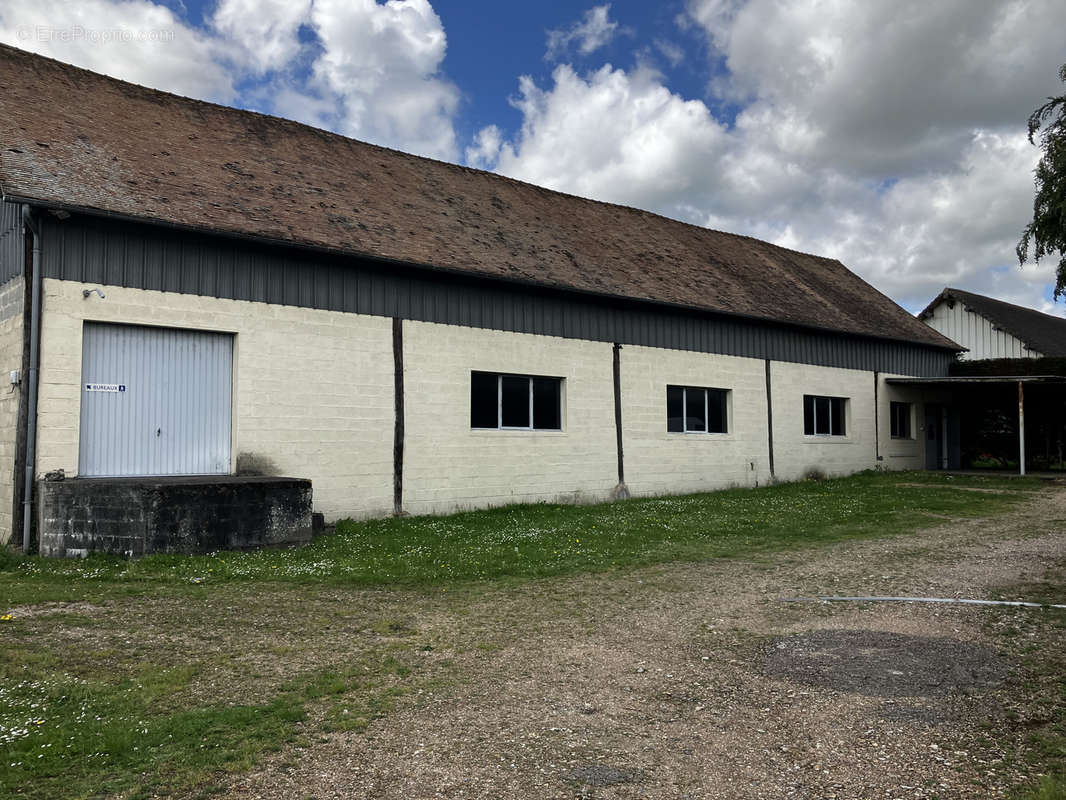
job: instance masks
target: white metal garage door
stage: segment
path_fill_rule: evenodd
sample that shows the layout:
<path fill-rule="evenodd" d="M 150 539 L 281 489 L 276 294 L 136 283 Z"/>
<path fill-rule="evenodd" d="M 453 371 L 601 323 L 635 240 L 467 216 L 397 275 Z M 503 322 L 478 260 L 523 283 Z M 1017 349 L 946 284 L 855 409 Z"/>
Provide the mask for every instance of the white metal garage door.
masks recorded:
<path fill-rule="evenodd" d="M 126 476 L 216 474 L 230 472 L 232 367 L 233 338 L 230 334 L 86 322 L 83 334 L 79 474 L 83 476 Z"/>

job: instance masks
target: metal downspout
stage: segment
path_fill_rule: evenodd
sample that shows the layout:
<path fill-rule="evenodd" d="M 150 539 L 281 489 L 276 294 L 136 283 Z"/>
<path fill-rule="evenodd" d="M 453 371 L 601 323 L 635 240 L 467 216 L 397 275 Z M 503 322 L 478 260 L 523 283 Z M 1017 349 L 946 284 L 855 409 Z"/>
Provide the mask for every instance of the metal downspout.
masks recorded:
<path fill-rule="evenodd" d="M 28 384 L 28 405 L 26 447 L 25 480 L 23 506 L 23 552 L 28 553 L 30 548 L 32 523 L 32 507 L 36 452 L 38 386 L 38 373 L 41 297 L 40 242 L 40 229 L 33 218 L 30 205 L 23 205 L 23 220 L 33 235 L 31 270 L 32 276 L 30 350 Z"/>

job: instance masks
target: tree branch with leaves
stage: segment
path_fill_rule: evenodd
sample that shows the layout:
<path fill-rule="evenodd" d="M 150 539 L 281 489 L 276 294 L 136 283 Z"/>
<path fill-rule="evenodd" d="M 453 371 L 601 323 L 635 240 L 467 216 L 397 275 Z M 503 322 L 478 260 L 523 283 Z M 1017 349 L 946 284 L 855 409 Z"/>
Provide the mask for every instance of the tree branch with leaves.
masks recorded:
<path fill-rule="evenodd" d="M 1059 253 L 1054 299 L 1066 294 L 1066 95 L 1049 97 L 1047 102 L 1035 110 L 1028 119 L 1028 138 L 1031 144 L 1037 144 L 1037 135 L 1043 153 L 1035 171 L 1035 190 L 1033 219 L 1026 225 L 1016 250 L 1020 265 L 1028 260 L 1031 247 L 1035 263 L 1043 257 Z M 1059 79 L 1066 84 L 1066 64 L 1059 69 Z"/>

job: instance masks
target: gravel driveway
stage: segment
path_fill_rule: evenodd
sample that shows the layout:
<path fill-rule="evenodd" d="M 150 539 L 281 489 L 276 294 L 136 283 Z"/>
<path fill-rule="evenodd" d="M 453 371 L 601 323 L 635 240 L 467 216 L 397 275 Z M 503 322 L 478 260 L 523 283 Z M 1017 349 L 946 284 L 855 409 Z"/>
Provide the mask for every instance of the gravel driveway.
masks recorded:
<path fill-rule="evenodd" d="M 741 561 L 667 566 L 617 574 L 546 580 L 492 591 L 458 615 L 444 600 L 412 605 L 410 625 L 437 646 L 426 656 L 429 673 L 450 664 L 463 677 L 437 691 L 425 689 L 362 733 L 334 733 L 271 759 L 255 773 L 237 776 L 223 794 L 233 798 L 750 798 L 1003 798 L 1026 775 L 1000 759 L 1020 734 L 1002 723 L 1018 677 L 1014 657 L 996 650 L 995 624 L 1009 624 L 1011 615 L 1059 612 L 930 605 L 786 603 L 781 598 L 834 594 L 920 595 L 986 597 L 994 588 L 1037 576 L 1051 563 L 1066 558 L 1066 488 L 1041 491 L 1010 516 L 982 521 L 946 521 L 922 534 Z"/>

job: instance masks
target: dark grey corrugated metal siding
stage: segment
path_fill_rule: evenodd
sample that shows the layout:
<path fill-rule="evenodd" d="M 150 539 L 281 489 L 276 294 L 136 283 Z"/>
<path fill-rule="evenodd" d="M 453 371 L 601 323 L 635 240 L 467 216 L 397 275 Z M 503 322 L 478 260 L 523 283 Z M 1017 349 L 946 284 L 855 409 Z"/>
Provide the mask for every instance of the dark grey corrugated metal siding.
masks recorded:
<path fill-rule="evenodd" d="M 17 204 L 6 202 L 0 202 L 0 284 L 4 284 L 24 272 L 25 244 L 22 230 L 21 207 Z"/>
<path fill-rule="evenodd" d="M 76 217 L 63 221 L 44 219 L 43 276 L 51 278 L 351 312 L 492 329 L 697 351 L 920 376 L 946 375 L 952 353 L 930 347 L 799 329 L 782 325 L 665 309 L 648 304 L 628 303 L 492 283 L 349 258 L 341 258 L 90 217 Z"/>

